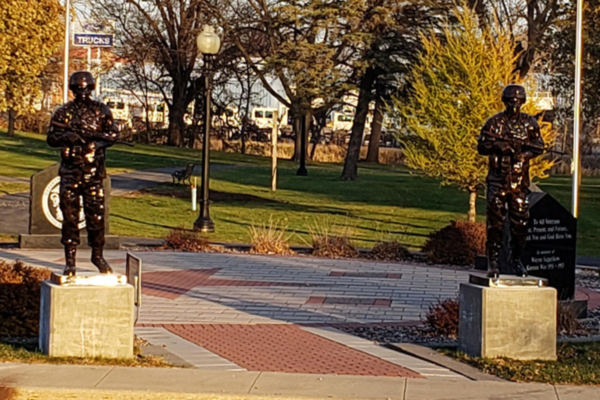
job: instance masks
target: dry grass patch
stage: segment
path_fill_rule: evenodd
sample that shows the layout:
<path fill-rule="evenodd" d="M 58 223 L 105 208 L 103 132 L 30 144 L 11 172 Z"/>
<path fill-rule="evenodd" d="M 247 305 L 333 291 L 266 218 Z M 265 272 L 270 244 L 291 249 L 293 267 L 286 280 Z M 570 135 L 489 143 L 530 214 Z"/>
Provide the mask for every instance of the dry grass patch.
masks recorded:
<path fill-rule="evenodd" d="M 295 252 L 290 249 L 289 242 L 292 235 L 287 233 L 288 225 L 284 222 L 279 223 L 270 218 L 268 223 L 264 223 L 260 225 L 253 224 L 249 229 L 249 233 L 252 247 L 249 253 L 258 254 L 295 255 Z"/>
<path fill-rule="evenodd" d="M 163 248 L 166 249 L 188 252 L 205 252 L 214 250 L 208 237 L 204 234 L 198 231 L 190 230 L 180 227 L 169 230 L 166 238 L 166 242 Z"/>
<path fill-rule="evenodd" d="M 312 256 L 328 258 L 357 258 L 359 253 L 351 239 L 355 229 L 347 224 L 342 225 L 333 223 L 326 219 L 325 221 L 320 223 L 316 221 L 313 227 L 309 228 L 309 232 L 312 240 Z"/>
<path fill-rule="evenodd" d="M 397 241 L 383 241 L 377 243 L 373 248 L 370 255 L 372 259 L 383 261 L 403 261 L 409 258 L 410 254 L 409 250 L 403 245 Z"/>

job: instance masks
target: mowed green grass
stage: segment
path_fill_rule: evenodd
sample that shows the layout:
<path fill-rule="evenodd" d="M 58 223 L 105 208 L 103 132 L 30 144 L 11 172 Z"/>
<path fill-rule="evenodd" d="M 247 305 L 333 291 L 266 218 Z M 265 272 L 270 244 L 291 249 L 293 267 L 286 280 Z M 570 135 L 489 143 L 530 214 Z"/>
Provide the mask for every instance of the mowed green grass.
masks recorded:
<path fill-rule="evenodd" d="M 59 149 L 50 148 L 45 141 L 45 135 L 21 132 L 17 132 L 15 138 L 9 138 L 4 130 L 0 130 L 0 176 L 23 177 L 29 178 L 34 173 L 60 161 Z M 201 159 L 201 152 L 197 150 L 172 148 L 165 146 L 151 146 L 138 144 L 134 148 L 122 145 L 116 145 L 108 150 L 107 167 L 109 174 L 113 174 L 143 169 L 185 166 L 188 162 L 199 164 Z M 246 164 L 259 165 L 267 165 L 270 161 L 264 157 L 246 156 L 227 153 L 215 152 L 212 157 L 213 164 L 231 164 L 242 165 Z"/>
<path fill-rule="evenodd" d="M 445 225 L 452 219 L 462 219 L 466 216 L 467 196 L 450 187 L 442 187 L 434 180 L 416 177 L 405 171 L 395 171 L 361 168 L 360 179 L 354 182 L 346 182 L 339 179 L 341 167 L 327 168 L 311 166 L 308 177 L 297 177 L 294 168 L 280 168 L 278 179 L 278 191 L 270 192 L 270 169 L 265 167 L 241 167 L 220 169 L 212 172 L 211 189 L 216 200 L 211 205 L 211 215 L 216 225 L 216 231 L 212 238 L 219 241 L 248 243 L 249 239 L 249 227 L 268 223 L 270 219 L 287 227 L 293 244 L 310 244 L 310 232 L 327 229 L 335 233 L 341 230 L 348 234 L 362 247 L 372 247 L 376 241 L 384 239 L 397 239 L 413 247 L 420 246 L 432 230 Z M 135 198 L 112 198 L 111 203 L 112 227 L 120 234 L 165 237 L 169 227 L 180 226 L 191 228 L 197 214 L 191 210 L 189 188 L 162 186 Z"/>
<path fill-rule="evenodd" d="M 590 385 L 600 385 L 600 342 L 584 342 L 580 343 L 562 343 L 557 345 L 557 361 L 523 361 L 500 358 L 493 359 L 479 358 L 473 358 L 461 353 L 457 353 L 456 350 L 440 350 L 441 352 L 455 357 L 464 362 L 472 365 L 487 373 L 495 375 L 507 380 L 522 382 L 538 382 L 552 384 Z"/>
<path fill-rule="evenodd" d="M 29 185 L 24 183 L 22 183 L 4 182 L 0 181 L 0 196 L 3 195 L 22 192 L 26 192 L 29 191 Z"/>
<path fill-rule="evenodd" d="M 420 247 L 431 231 L 446 225 L 452 220 L 466 218 L 467 194 L 449 186 L 441 186 L 438 181 L 413 174 L 405 168 L 363 164 L 360 168 L 358 181 L 348 182 L 340 180 L 341 164 L 309 164 L 309 177 L 296 177 L 296 165 L 292 162 L 280 160 L 277 192 L 270 191 L 270 162 L 269 158 L 217 152 L 212 152 L 211 160 L 220 167 L 211 172 L 211 189 L 214 193 L 211 214 L 216 226 L 212 239 L 218 241 L 247 243 L 249 239 L 249 226 L 266 224 L 271 219 L 286 227 L 292 235 L 291 242 L 295 244 L 310 244 L 310 232 L 323 229 L 344 230 L 352 236 L 358 246 L 371 248 L 378 240 L 397 239 L 414 248 Z M 111 202 L 111 230 L 113 234 L 143 237 L 164 237 L 173 226 L 191 228 L 198 213 L 191 210 L 189 187 L 164 185 L 132 197 L 112 197 Z M 0 132 L 0 175 L 26 176 L 57 161 L 57 150 L 47 148 L 42 135 L 18 134 L 18 139 L 10 139 Z M 182 166 L 189 162 L 199 163 L 200 152 L 195 150 L 139 145 L 134 148 L 116 146 L 108 151 L 107 164 L 110 173 L 138 169 Z M 584 178 L 581 190 L 581 205 L 579 223 L 579 255 L 600 256 L 600 178 Z M 570 177 L 556 176 L 541 182 L 540 186 L 570 208 Z M 478 204 L 479 221 L 484 221 L 485 201 L 481 195 Z"/>

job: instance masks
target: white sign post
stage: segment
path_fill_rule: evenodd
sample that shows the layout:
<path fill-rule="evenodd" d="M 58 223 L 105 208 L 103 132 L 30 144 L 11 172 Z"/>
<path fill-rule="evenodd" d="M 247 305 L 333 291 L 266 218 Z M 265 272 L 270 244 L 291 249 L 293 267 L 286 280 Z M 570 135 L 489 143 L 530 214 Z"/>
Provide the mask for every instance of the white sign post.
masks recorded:
<path fill-rule="evenodd" d="M 279 124 L 278 117 L 278 110 L 273 113 L 272 131 L 271 136 L 272 170 L 271 185 L 271 189 L 274 193 L 277 189 L 277 153 L 278 131 Z"/>

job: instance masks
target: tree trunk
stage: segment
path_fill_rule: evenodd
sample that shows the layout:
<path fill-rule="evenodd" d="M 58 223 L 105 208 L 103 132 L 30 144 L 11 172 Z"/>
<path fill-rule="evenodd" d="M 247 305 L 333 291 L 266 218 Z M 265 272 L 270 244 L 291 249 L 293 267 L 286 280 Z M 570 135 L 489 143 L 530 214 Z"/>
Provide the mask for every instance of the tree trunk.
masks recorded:
<path fill-rule="evenodd" d="M 247 136 L 249 130 L 249 126 L 247 122 L 243 122 L 242 124 L 241 131 L 240 140 L 241 138 L 241 154 L 246 154 L 246 134 Z"/>
<path fill-rule="evenodd" d="M 174 88 L 172 93 L 173 97 L 170 109 L 169 110 L 168 143 L 170 146 L 181 147 L 183 144 L 183 138 L 185 131 L 185 125 L 184 116 L 187 106 L 185 98 L 185 93 L 182 93 L 176 82 L 174 82 Z"/>
<path fill-rule="evenodd" d="M 181 147 L 183 142 L 183 131 L 182 127 L 185 125 L 184 118 L 184 114 L 183 110 L 177 108 L 173 108 L 169 114 L 169 119 L 168 134 L 169 136 L 168 143 L 170 146 Z"/>
<path fill-rule="evenodd" d="M 312 114 L 308 113 L 304 116 L 305 120 L 305 132 L 304 136 L 305 144 L 304 150 L 305 148 L 305 159 L 310 159 L 309 153 L 308 150 L 310 141 L 309 138 L 313 124 L 313 121 Z"/>
<path fill-rule="evenodd" d="M 379 163 L 379 151 L 382 128 L 383 116 L 383 109 L 385 104 L 382 98 L 378 96 L 376 102 L 373 121 L 371 125 L 371 132 L 366 160 L 368 162 Z"/>
<path fill-rule="evenodd" d="M 371 93 L 376 74 L 373 68 L 368 68 L 361 80 L 359 96 L 352 128 L 350 140 L 341 178 L 343 180 L 355 180 L 357 177 L 357 171 L 358 163 L 364 130 L 369 109 L 369 105 L 371 100 Z"/>
<path fill-rule="evenodd" d="M 146 107 L 144 108 L 146 116 L 145 121 L 146 128 L 145 143 L 150 145 L 151 141 L 152 127 L 151 128 L 152 123 L 150 119 L 149 107 L 146 101 Z"/>
<path fill-rule="evenodd" d="M 304 116 L 299 112 L 293 112 L 293 130 L 295 138 L 294 139 L 294 151 L 290 161 L 296 161 L 296 162 L 300 160 L 301 148 L 301 140 L 302 136 L 301 132 L 302 128 L 302 119 Z"/>
<path fill-rule="evenodd" d="M 8 136 L 10 137 L 14 137 L 15 131 L 15 124 L 16 114 L 13 108 L 9 108 L 8 113 Z"/>
<path fill-rule="evenodd" d="M 475 189 L 469 189 L 469 201 L 468 218 L 468 222 L 475 223 L 477 214 L 476 208 L 477 198 L 477 190 Z"/>
<path fill-rule="evenodd" d="M 321 133 L 324 128 L 326 124 L 326 117 L 321 113 L 317 113 L 315 116 L 315 121 L 312 126 L 313 132 L 313 145 L 310 152 L 310 160 L 314 160 L 316 152 L 316 149 L 321 139 Z"/>

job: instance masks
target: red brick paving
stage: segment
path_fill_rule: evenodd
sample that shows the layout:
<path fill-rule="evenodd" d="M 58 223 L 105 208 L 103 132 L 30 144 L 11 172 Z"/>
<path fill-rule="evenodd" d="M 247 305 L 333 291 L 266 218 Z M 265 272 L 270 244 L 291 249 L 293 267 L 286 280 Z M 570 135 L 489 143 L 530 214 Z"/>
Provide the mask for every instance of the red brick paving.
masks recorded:
<path fill-rule="evenodd" d="M 576 299 L 588 300 L 588 310 L 592 310 L 600 306 L 600 292 L 590 289 L 579 287 L 576 290 Z"/>
<path fill-rule="evenodd" d="M 171 300 L 176 299 L 190 290 L 199 286 L 269 286 L 300 287 L 325 286 L 312 284 L 281 282 L 255 281 L 227 279 L 213 278 L 212 276 L 220 270 L 220 268 L 204 269 L 173 271 L 165 271 L 144 273 L 142 280 L 142 293 L 146 295 L 165 298 Z"/>
<path fill-rule="evenodd" d="M 391 307 L 392 300 L 388 299 L 374 298 L 361 298 L 339 297 L 331 297 L 311 296 L 304 304 L 339 304 L 361 306 L 372 306 Z"/>
<path fill-rule="evenodd" d="M 355 272 L 335 271 L 331 271 L 328 276 L 339 277 L 359 277 L 372 278 L 395 279 L 401 279 L 403 274 L 399 273 L 388 273 L 366 272 Z"/>
<path fill-rule="evenodd" d="M 400 377 L 421 378 L 418 373 L 362 352 L 305 331 L 293 325 L 183 324 L 181 325 L 161 325 L 166 329 L 179 336 L 225 358 L 250 371 L 262 371 L 296 373 L 354 375 Z"/>

